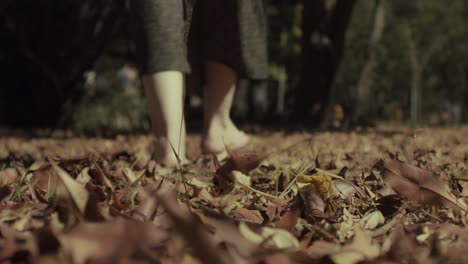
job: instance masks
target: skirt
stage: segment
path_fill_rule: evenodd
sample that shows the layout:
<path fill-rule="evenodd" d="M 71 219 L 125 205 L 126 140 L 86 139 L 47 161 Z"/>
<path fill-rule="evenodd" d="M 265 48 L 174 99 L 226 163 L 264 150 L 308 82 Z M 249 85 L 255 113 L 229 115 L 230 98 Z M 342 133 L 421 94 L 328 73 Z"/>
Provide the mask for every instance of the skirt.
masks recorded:
<path fill-rule="evenodd" d="M 187 25 L 184 13 L 186 3 L 182 0 L 131 0 L 131 16 L 133 32 L 136 46 L 137 62 L 143 74 L 151 74 L 156 72 L 173 70 L 188 73 L 192 71 L 198 73 L 203 70 L 205 61 L 214 61 L 222 63 L 230 67 L 237 73 L 239 78 L 260 79 L 267 78 L 268 74 L 267 53 L 267 41 L 266 18 L 263 4 L 263 0 L 196 0 L 191 17 L 188 38 L 187 33 Z"/>

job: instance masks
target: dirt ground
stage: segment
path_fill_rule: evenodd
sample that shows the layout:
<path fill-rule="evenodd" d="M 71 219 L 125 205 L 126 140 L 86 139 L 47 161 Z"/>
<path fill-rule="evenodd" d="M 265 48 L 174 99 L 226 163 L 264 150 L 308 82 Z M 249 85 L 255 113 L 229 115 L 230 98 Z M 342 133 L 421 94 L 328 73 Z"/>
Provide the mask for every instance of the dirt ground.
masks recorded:
<path fill-rule="evenodd" d="M 342 132 L 272 131 L 256 132 L 249 148 L 231 153 L 227 160 L 218 160 L 211 156 L 202 156 L 198 147 L 200 135 L 188 135 L 189 164 L 172 169 L 164 168 L 149 159 L 153 140 L 149 135 L 121 135 L 114 138 L 80 138 L 61 131 L 50 135 L 0 132 L 0 262 L 79 263 L 355 263 L 361 262 L 406 263 L 467 262 L 468 238 L 467 215 L 468 189 L 468 126 L 417 129 L 392 125 L 381 125 L 376 128 L 364 131 Z"/>

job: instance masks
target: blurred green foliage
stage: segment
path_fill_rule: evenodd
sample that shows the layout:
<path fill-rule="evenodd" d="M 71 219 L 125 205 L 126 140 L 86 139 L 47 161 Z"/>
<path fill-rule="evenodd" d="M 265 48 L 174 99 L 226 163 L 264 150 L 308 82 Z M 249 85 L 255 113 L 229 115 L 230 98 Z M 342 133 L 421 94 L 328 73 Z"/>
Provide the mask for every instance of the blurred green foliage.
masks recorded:
<path fill-rule="evenodd" d="M 378 48 L 377 65 L 374 72 L 372 90 L 373 98 L 372 102 L 376 105 L 377 116 L 383 119 L 407 119 L 409 114 L 411 81 L 414 72 L 411 66 L 412 52 L 422 65 L 423 113 L 426 120 L 435 114 L 440 115 L 444 112 L 451 114 L 453 120 L 458 120 L 456 106 L 467 106 L 468 50 L 468 2 L 464 0 L 441 1 L 437 0 L 390 0 L 386 6 L 386 24 L 383 36 Z M 123 130 L 139 128 L 148 129 L 148 122 L 145 113 L 146 107 L 141 90 L 136 89 L 132 90 L 116 87 L 115 78 L 116 66 L 97 70 L 97 81 L 94 87 L 85 87 L 85 94 L 73 110 L 72 119 L 73 126 L 81 130 L 103 129 L 112 128 Z M 301 33 L 301 5 L 290 1 L 270 0 L 267 10 L 269 21 L 269 46 L 271 79 L 277 81 L 283 78 L 280 67 L 286 67 L 288 88 L 290 92 L 300 79 Z M 347 35 L 345 55 L 333 88 L 333 101 L 345 105 L 350 103 L 363 66 L 367 59 L 367 52 L 375 5 L 374 1 L 360 0 L 357 4 Z M 113 56 L 109 53 L 102 56 L 107 59 Z M 328 0 L 327 4 L 331 6 L 335 0 Z M 115 41 L 114 46 L 123 44 Z"/>
<path fill-rule="evenodd" d="M 88 77 L 84 87 L 84 95 L 76 105 L 66 104 L 65 111 L 70 113 L 68 123 L 72 124 L 75 129 L 82 132 L 103 133 L 120 131 L 141 130 L 149 130 L 149 123 L 146 117 L 146 104 L 141 89 L 135 86 L 126 86 L 116 80 L 115 71 L 105 71 L 97 74 L 93 72 L 86 73 Z"/>
<path fill-rule="evenodd" d="M 280 80 L 284 78 L 278 68 L 279 67 L 286 67 L 290 81 L 290 85 L 294 85 L 299 77 L 295 73 L 299 72 L 300 66 L 298 63 L 301 50 L 301 43 L 300 43 L 302 34 L 301 23 L 301 14 L 302 10 L 300 5 L 292 4 L 288 1 L 275 0 L 277 1 L 271 1 L 267 7 L 267 11 L 269 26 L 268 43 L 269 47 L 270 71 L 271 78 L 274 80 Z"/>
<path fill-rule="evenodd" d="M 467 92 L 466 81 L 468 74 L 467 70 L 468 16 L 468 2 L 461 0 L 446 1 L 428 0 L 416 0 L 412 1 L 394 0 L 387 1 L 386 20 L 386 25 L 383 37 L 378 48 L 378 64 L 375 70 L 372 91 L 381 118 L 394 119 L 396 111 L 403 111 L 408 118 L 412 72 L 411 65 L 411 52 L 414 52 L 422 68 L 422 82 L 423 116 L 427 121 L 431 115 L 446 111 L 453 112 L 456 105 L 461 106 L 468 103 L 464 97 Z M 366 59 L 366 52 L 372 21 L 373 1 L 358 1 L 348 34 L 345 58 L 336 81 L 336 96 L 337 101 L 353 92 L 353 87 L 357 82 L 362 66 Z"/>

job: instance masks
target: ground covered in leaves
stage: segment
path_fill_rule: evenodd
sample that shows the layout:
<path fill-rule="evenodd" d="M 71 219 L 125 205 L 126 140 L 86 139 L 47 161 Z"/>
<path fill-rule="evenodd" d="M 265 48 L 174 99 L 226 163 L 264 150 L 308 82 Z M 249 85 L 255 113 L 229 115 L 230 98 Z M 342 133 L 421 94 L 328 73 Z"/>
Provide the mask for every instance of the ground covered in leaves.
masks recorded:
<path fill-rule="evenodd" d="M 68 137 L 63 134 L 50 137 L 0 136 L 0 262 L 75 263 L 358 263 L 362 262 L 383 263 L 468 263 L 468 238 L 467 215 L 468 189 L 468 127 L 434 128 L 417 129 L 381 126 L 377 129 L 363 132 L 340 132 L 300 133 L 272 132 L 257 134 L 250 149 L 233 152 L 227 160 L 219 161 L 215 157 L 201 156 L 197 147 L 199 139 L 195 134 L 189 137 L 190 164 L 174 169 L 163 168 L 149 159 L 152 139 L 147 136 L 119 136 L 113 139 Z"/>

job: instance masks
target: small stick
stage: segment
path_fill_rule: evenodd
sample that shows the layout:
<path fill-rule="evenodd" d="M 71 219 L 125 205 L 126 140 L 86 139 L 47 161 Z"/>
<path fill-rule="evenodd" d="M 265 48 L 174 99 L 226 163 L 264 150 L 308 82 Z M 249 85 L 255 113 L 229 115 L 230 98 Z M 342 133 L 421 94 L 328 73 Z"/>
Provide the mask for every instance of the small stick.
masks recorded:
<path fill-rule="evenodd" d="M 264 196 L 271 199 L 275 199 L 280 198 L 280 197 L 272 195 L 269 194 L 255 189 L 238 181 L 236 181 L 236 183 L 245 188 L 260 195 Z"/>
<path fill-rule="evenodd" d="M 304 166 L 300 172 L 295 175 L 295 176 L 288 185 L 282 192 L 280 195 L 281 198 L 285 196 L 289 191 L 292 187 L 296 181 L 297 177 L 303 174 L 303 173 L 308 169 Z"/>

